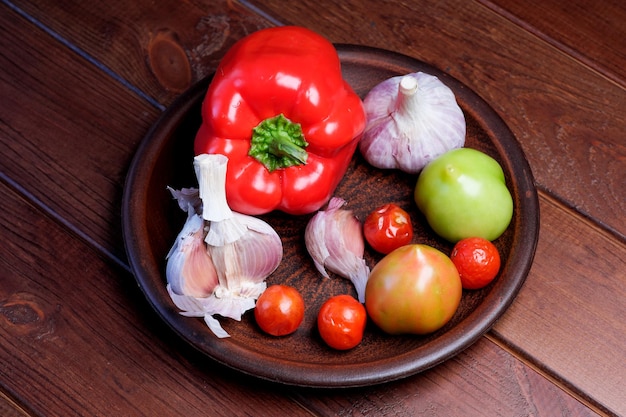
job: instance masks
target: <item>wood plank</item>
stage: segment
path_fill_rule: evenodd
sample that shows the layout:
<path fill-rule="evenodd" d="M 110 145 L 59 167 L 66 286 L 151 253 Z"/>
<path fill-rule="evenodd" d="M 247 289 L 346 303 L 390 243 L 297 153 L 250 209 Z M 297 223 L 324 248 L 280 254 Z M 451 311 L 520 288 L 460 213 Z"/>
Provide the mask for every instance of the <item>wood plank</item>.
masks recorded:
<path fill-rule="evenodd" d="M 626 415 L 626 400 L 623 387 L 623 379 L 626 374 L 626 353 L 624 336 L 626 332 L 626 242 L 619 242 L 611 235 L 542 194 L 540 201 L 542 223 L 539 242 L 534 262 L 526 282 L 515 302 L 493 329 L 494 335 L 530 361 L 574 390 L 598 401 L 616 415 Z"/>
<path fill-rule="evenodd" d="M 152 0 L 138 0 L 131 3 L 122 0 L 93 4 L 77 0 L 59 2 L 19 0 L 12 2 L 18 10 L 48 28 L 62 39 L 78 47 L 82 53 L 94 58 L 101 64 L 160 104 L 166 105 L 194 82 L 212 73 L 223 55 L 236 40 L 249 33 L 269 25 L 268 21 L 228 0 L 207 1 L 159 1 L 157 6 Z"/>
<path fill-rule="evenodd" d="M 76 230 L 117 257 L 124 257 L 119 216 L 124 178 L 134 150 L 160 111 L 86 61 L 9 9 L 4 5 L 0 5 L 0 65 L 3 69 L 0 92 L 2 98 L 0 172 L 13 180 L 58 216 L 69 221 Z"/>
<path fill-rule="evenodd" d="M 483 0 L 482 3 L 550 43 L 570 54 L 622 86 L 626 86 L 626 10 L 624 2 L 620 0 L 589 1 L 585 0 L 553 0 L 533 3 L 531 7 L 521 2 L 512 0 Z"/>
<path fill-rule="evenodd" d="M 4 243 L 0 246 L 0 269 L 3 275 L 0 290 L 0 390 L 33 415 L 70 416 L 196 416 L 219 415 L 243 416 L 258 415 L 273 416 L 263 410 L 280 410 L 291 416 L 311 416 L 274 385 L 235 373 L 202 356 L 185 344 L 157 318 L 130 274 L 103 259 L 100 254 L 64 227 L 21 198 L 4 184 L 0 182 L 0 234 Z"/>
<path fill-rule="evenodd" d="M 28 415 L 21 407 L 16 404 L 9 398 L 0 391 L 0 414 L 4 417 L 27 417 Z"/>
<path fill-rule="evenodd" d="M 377 416 L 382 415 L 405 416 L 511 416 L 519 415 L 552 416 L 558 415 L 581 416 L 596 415 L 596 411 L 588 408 L 573 398 L 565 394 L 538 374 L 525 366 L 514 357 L 484 338 L 465 352 L 433 369 L 414 377 L 388 384 L 384 390 L 375 387 L 353 390 L 326 392 L 322 395 L 308 392 L 298 396 L 300 402 L 319 415 Z"/>
<path fill-rule="evenodd" d="M 27 404 L 32 415 L 60 415 L 65 416 L 106 415 L 161 416 L 195 416 L 218 415 L 241 416 L 271 416 L 278 410 L 285 415 L 364 415 L 392 412 L 396 415 L 415 415 L 420 411 L 441 415 L 524 415 L 531 409 L 538 415 L 550 414 L 592 416 L 595 412 L 490 341 L 483 339 L 455 358 L 420 375 L 381 386 L 348 390 L 317 390 L 283 387 L 241 375 L 202 357 L 185 344 L 159 321 L 128 273 L 109 263 L 81 240 L 0 182 L 0 232 L 5 243 L 0 248 L 4 284 L 0 287 L 0 386 L 16 403 Z"/>
<path fill-rule="evenodd" d="M 626 209 L 626 148 L 623 133 L 626 129 L 626 90 L 563 53 L 557 53 L 554 47 L 475 1 L 463 2 L 451 0 L 432 2 L 406 3 L 372 0 L 349 0 L 338 5 L 331 1 L 309 0 L 287 3 L 277 0 L 250 0 L 252 4 L 283 23 L 307 26 L 335 42 L 353 43 L 356 39 L 363 44 L 401 52 L 430 63 L 446 71 L 466 84 L 491 104 L 507 123 L 521 143 L 539 185 L 578 210 L 594 218 L 622 236 L 626 236 L 626 223 L 622 220 Z M 610 39 L 611 48 L 623 51 L 623 39 Z M 616 19 L 612 24 L 624 24 L 615 16 L 608 16 Z"/>

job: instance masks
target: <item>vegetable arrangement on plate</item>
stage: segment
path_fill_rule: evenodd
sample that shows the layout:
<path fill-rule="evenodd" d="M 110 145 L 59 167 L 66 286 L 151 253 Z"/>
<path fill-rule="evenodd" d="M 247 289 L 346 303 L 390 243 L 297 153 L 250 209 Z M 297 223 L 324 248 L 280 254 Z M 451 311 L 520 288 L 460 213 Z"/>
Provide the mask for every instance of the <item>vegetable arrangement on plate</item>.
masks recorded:
<path fill-rule="evenodd" d="M 495 246 L 489 244 L 504 232 L 512 218 L 513 204 L 499 163 L 484 153 L 464 147 L 466 131 L 465 120 L 452 91 L 436 77 L 420 72 L 390 78 L 369 91 L 363 102 L 342 77 L 338 55 L 331 42 L 305 28 L 287 26 L 260 30 L 240 40 L 224 56 L 209 87 L 202 105 L 202 124 L 196 135 L 194 165 L 199 187 L 170 191 L 188 218 L 167 256 L 167 290 L 182 315 L 202 317 L 215 336 L 228 337 L 217 316 L 239 320 L 245 312 L 252 309 L 260 330 L 274 337 L 289 337 L 301 324 L 306 303 L 295 288 L 281 284 L 268 287 L 265 281 L 282 262 L 282 241 L 270 225 L 254 216 L 278 210 L 289 216 L 312 215 L 302 237 L 320 278 L 342 277 L 351 281 L 358 295 L 331 294 L 317 314 L 319 336 L 334 350 L 347 350 L 359 345 L 368 320 L 387 334 L 426 334 L 437 331 L 452 318 L 461 300 L 463 290 L 482 288 L 496 278 L 501 264 Z M 418 242 L 408 213 L 393 203 L 374 208 L 363 224 L 347 207 L 350 203 L 334 193 L 357 149 L 369 164 L 379 169 L 398 169 L 416 176 L 415 203 L 434 232 L 453 244 L 459 242 L 450 255 Z M 384 255 L 375 265 L 368 265 L 364 258 L 365 244 Z"/>

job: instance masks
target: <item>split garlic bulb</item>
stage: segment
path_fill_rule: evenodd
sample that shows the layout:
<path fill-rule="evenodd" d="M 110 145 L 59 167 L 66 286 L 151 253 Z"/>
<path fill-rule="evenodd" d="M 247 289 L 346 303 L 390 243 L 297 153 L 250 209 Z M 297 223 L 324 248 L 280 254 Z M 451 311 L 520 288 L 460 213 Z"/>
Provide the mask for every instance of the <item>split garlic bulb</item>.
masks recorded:
<path fill-rule="evenodd" d="M 181 310 L 181 314 L 190 317 L 202 317 L 213 333 L 220 338 L 229 336 L 214 315 L 241 321 L 242 314 L 255 307 L 256 300 L 266 289 L 265 279 L 276 269 L 282 260 L 283 250 L 281 239 L 272 227 L 261 219 L 232 211 L 227 204 L 225 192 L 227 157 L 215 154 L 203 154 L 195 157 L 194 166 L 199 185 L 198 189 L 170 190 L 181 208 L 187 208 L 188 218 L 177 238 L 168 256 L 167 273 L 167 290 L 174 304 Z"/>

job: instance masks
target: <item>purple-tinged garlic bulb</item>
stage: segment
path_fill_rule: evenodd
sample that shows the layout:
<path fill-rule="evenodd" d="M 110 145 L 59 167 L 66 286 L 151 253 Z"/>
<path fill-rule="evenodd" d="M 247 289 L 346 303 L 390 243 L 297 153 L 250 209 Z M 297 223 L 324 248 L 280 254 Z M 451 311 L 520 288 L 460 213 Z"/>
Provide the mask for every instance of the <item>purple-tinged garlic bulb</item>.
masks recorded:
<path fill-rule="evenodd" d="M 449 150 L 462 147 L 465 143 L 466 123 L 464 115 L 457 103 L 453 91 L 436 77 L 422 72 L 418 72 L 390 78 L 375 86 L 363 100 L 367 118 L 367 124 L 359 145 L 360 152 L 371 165 L 385 169 L 398 169 L 411 174 L 417 173 L 428 163 Z"/>

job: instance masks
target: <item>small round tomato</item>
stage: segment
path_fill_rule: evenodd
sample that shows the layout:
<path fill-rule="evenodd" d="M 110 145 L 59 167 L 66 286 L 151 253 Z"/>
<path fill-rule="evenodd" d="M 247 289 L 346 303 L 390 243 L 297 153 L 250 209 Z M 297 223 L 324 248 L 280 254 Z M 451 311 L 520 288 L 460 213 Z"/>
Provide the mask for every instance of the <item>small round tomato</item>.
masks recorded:
<path fill-rule="evenodd" d="M 396 249 L 376 264 L 372 270 L 366 286 L 365 305 L 370 319 L 385 332 L 391 334 L 428 334 L 441 328 L 452 318 L 460 304 L 462 289 L 458 271 L 447 255 L 432 247 L 421 244 L 410 244 Z"/>
<path fill-rule="evenodd" d="M 317 319 L 318 328 L 320 335 L 327 345 L 338 350 L 348 350 L 358 345 L 362 340 L 367 318 L 367 314 L 364 306 L 352 296 L 348 295 L 338 295 L 330 298 L 321 306 Z"/>
<path fill-rule="evenodd" d="M 463 239 L 456 243 L 451 253 L 451 259 L 458 271 L 460 276 L 463 288 L 468 289 L 477 289 L 482 288 L 489 284 L 496 276 L 500 268 L 501 263 L 499 253 L 495 245 L 487 239 L 477 237 Z"/>
<path fill-rule="evenodd" d="M 267 333 L 274 336 L 281 336 L 293 333 L 299 326 L 303 320 L 305 307 L 303 299 L 300 293 L 295 288 L 284 285 L 271 285 L 264 291 L 258 299 L 254 311 L 254 315 L 257 323 L 262 330 Z"/>
<path fill-rule="evenodd" d="M 390 203 L 378 208 L 369 214 L 364 222 L 364 235 L 367 241 L 373 249 L 381 253 L 386 254 L 399 247 L 411 243 L 413 236 L 413 229 L 410 217 L 406 211 L 394 204 Z"/>

